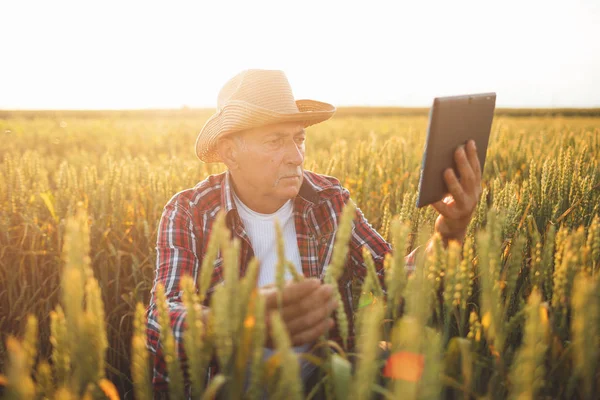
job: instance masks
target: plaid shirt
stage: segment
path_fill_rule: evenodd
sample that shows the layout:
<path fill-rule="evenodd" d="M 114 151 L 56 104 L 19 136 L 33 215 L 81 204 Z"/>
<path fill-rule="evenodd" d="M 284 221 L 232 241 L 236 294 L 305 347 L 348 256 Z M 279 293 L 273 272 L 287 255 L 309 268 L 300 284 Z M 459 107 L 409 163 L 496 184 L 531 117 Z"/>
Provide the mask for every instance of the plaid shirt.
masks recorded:
<path fill-rule="evenodd" d="M 187 365 L 183 345 L 183 332 L 186 328 L 186 311 L 182 303 L 182 292 L 180 286 L 180 278 L 185 275 L 191 275 L 196 283 L 203 257 L 207 249 L 211 228 L 219 211 L 224 208 L 226 215 L 226 222 L 231 232 L 242 240 L 240 276 L 244 276 L 249 262 L 253 256 L 253 249 L 234 202 L 229 172 L 219 174 L 210 176 L 192 188 L 180 192 L 173 196 L 164 209 L 159 225 L 156 250 L 157 258 L 155 279 L 147 312 L 147 324 L 148 348 L 154 355 L 153 387 L 155 391 L 166 391 L 168 380 L 165 363 L 159 339 L 160 327 L 157 321 L 155 298 L 156 283 L 163 283 L 169 306 L 171 327 L 177 344 L 178 355 L 183 365 Z M 329 264 L 333 249 L 335 234 L 343 207 L 350 200 L 350 194 L 336 178 L 305 171 L 299 194 L 294 200 L 294 218 L 298 244 L 304 277 L 324 277 L 324 267 Z M 384 288 L 383 263 L 385 255 L 392 251 L 391 247 L 372 227 L 364 217 L 361 211 L 357 209 L 351 240 L 348 259 L 344 274 L 339 281 L 339 287 L 347 315 L 354 315 L 351 285 L 353 278 L 363 282 L 366 272 L 361 249 L 365 245 L 372 254 L 381 283 Z M 219 283 L 223 282 L 222 258 L 216 258 L 205 306 L 209 304 L 211 294 Z M 405 259 L 407 269 L 414 269 L 415 248 Z M 217 373 L 218 366 L 213 359 L 209 368 L 207 381 Z M 337 323 L 330 333 L 331 338 L 341 344 Z M 353 318 L 349 318 L 350 338 L 348 347 L 353 348 Z"/>

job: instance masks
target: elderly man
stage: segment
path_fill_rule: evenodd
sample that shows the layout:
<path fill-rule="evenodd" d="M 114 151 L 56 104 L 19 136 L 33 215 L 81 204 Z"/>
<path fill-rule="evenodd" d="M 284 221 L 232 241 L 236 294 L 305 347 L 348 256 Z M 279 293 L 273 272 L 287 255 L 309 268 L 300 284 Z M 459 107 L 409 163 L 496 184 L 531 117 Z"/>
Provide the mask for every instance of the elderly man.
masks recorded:
<path fill-rule="evenodd" d="M 176 194 L 166 205 L 158 228 L 156 277 L 148 312 L 149 349 L 155 353 L 153 383 L 156 391 L 166 390 L 165 366 L 158 340 L 160 328 L 157 322 L 154 294 L 157 282 L 164 284 L 167 297 L 170 301 L 171 325 L 181 353 L 181 339 L 186 313 L 181 304 L 180 278 L 187 274 L 197 278 L 207 246 L 212 226 L 219 211 L 224 211 L 229 228 L 242 242 L 240 274 L 244 274 L 250 258 L 255 257 L 261 262 L 257 285 L 262 288 L 275 282 L 275 267 L 277 260 L 274 221 L 280 221 L 285 241 L 285 256 L 307 280 L 297 283 L 288 282 L 284 290 L 282 318 L 297 351 L 306 352 L 319 336 L 332 329 L 334 338 L 338 332 L 330 313 L 338 306 L 343 306 L 348 314 L 352 315 L 350 283 L 353 276 L 364 277 L 365 267 L 361 251 L 364 245 L 370 250 L 382 279 L 384 254 L 392 251 L 391 247 L 366 221 L 361 211 L 357 210 L 345 274 L 339 282 L 344 304 L 337 304 L 332 295 L 332 286 L 322 283 L 324 268 L 330 261 L 332 247 L 342 208 L 349 200 L 350 194 L 335 178 L 304 170 L 306 127 L 329 119 L 336 110 L 331 104 L 309 100 L 295 100 L 284 72 L 268 70 L 248 70 L 240 73 L 226 83 L 218 95 L 218 110 L 206 123 L 196 139 L 196 154 L 203 162 L 223 162 L 228 171 L 207 178 L 194 187 Z M 469 222 L 481 194 L 481 172 L 473 141 L 456 151 L 456 162 L 462 178 L 460 183 L 451 168 L 443 174 L 452 196 L 432 205 L 440 214 L 434 226 L 445 240 L 463 240 Z M 264 289 L 267 311 L 277 308 L 277 299 L 273 290 Z M 301 370 L 303 381 L 314 381 L 315 371 L 309 364 L 303 364 Z M 224 280 L 218 260 L 212 274 L 211 288 Z M 406 257 L 407 269 L 413 262 L 414 251 Z M 214 364 L 210 369 L 209 376 L 215 372 Z M 210 311 L 207 306 L 204 311 L 206 317 Z M 266 357 L 271 349 L 265 349 Z"/>

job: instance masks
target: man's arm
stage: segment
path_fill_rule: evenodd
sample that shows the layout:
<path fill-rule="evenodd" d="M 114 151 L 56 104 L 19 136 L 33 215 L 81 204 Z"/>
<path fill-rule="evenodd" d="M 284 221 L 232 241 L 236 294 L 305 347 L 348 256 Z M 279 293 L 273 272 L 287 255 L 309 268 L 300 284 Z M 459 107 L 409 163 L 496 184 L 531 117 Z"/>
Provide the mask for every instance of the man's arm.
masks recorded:
<path fill-rule="evenodd" d="M 440 213 L 435 223 L 435 232 L 440 234 L 445 248 L 450 240 L 455 240 L 462 244 L 464 240 L 468 226 L 482 194 L 480 165 L 474 140 L 469 140 L 467 144 L 460 146 L 455 150 L 454 158 L 461 177 L 460 181 L 451 167 L 445 170 L 443 176 L 449 190 L 449 195 L 445 199 L 432 204 L 433 208 Z M 379 278 L 383 283 L 383 259 L 387 251 L 386 246 L 390 247 L 363 217 L 362 213 L 357 207 L 356 228 L 353 232 L 352 238 L 351 255 L 357 264 L 363 267 L 356 270 L 364 277 L 364 266 L 360 249 L 364 244 L 368 248 L 374 259 Z M 418 246 L 406 258 L 407 269 L 414 269 L 415 256 Z M 428 241 L 425 247 L 426 253 L 430 253 L 432 249 L 433 238 Z M 349 192 L 344 188 L 344 202 L 349 201 Z"/>
<path fill-rule="evenodd" d="M 156 386 L 160 386 L 167 381 L 164 361 L 159 337 L 161 328 L 158 323 L 156 303 L 156 288 L 159 283 L 164 285 L 169 311 L 170 325 L 176 344 L 177 356 L 185 364 L 187 359 L 183 347 L 183 333 L 186 326 L 186 319 L 187 313 L 182 302 L 182 292 L 180 286 L 181 278 L 186 275 L 197 276 L 199 265 L 199 260 L 195 251 L 198 242 L 193 227 L 191 215 L 178 204 L 176 196 L 165 207 L 159 224 L 156 247 L 157 257 L 154 286 L 151 292 L 151 298 L 147 310 L 147 345 L 150 351 L 156 355 L 154 365 Z"/>

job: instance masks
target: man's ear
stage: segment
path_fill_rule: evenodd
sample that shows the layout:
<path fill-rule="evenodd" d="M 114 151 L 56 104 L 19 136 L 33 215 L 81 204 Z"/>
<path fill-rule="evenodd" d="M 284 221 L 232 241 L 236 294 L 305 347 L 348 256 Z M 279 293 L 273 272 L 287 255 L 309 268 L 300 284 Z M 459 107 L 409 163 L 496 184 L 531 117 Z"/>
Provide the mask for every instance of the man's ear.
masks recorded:
<path fill-rule="evenodd" d="M 216 149 L 219 155 L 222 162 L 227 166 L 229 170 L 236 170 L 239 166 L 238 159 L 239 151 L 238 146 L 232 138 L 225 137 L 219 139 L 217 143 Z"/>

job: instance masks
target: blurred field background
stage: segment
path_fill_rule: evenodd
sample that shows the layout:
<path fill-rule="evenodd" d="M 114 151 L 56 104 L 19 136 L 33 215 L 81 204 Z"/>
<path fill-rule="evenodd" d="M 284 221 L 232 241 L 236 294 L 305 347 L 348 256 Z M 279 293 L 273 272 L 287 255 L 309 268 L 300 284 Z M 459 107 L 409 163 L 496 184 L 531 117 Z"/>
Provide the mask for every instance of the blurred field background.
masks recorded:
<path fill-rule="evenodd" d="M 4 371 L 6 356 L 5 342 L 8 335 L 21 335 L 27 313 L 36 315 L 40 323 L 40 359 L 49 357 L 51 349 L 49 341 L 49 313 L 58 303 L 63 239 L 66 217 L 73 214 L 79 201 L 85 204 L 89 214 L 92 268 L 101 288 L 105 307 L 109 347 L 106 357 L 107 376 L 119 389 L 122 397 L 131 398 L 130 347 L 136 301 L 147 304 L 154 273 L 156 227 L 164 205 L 176 192 L 193 186 L 207 176 L 224 170 L 223 165 L 202 164 L 193 151 L 196 135 L 213 110 L 182 109 L 178 110 L 110 111 L 0 111 L 0 371 Z M 471 236 L 484 224 L 487 210 L 493 207 L 503 212 L 507 222 L 501 231 L 507 242 L 521 231 L 528 236 L 533 228 L 542 237 L 550 225 L 574 230 L 581 226 L 587 231 L 594 216 L 600 214 L 600 109 L 498 109 L 495 115 L 483 178 L 484 193 L 469 232 Z M 428 119 L 428 109 L 366 108 L 339 109 L 331 120 L 308 129 L 305 169 L 336 176 L 350 191 L 352 197 L 376 229 L 388 238 L 391 220 L 398 219 L 411 223 L 410 248 L 414 247 L 416 233 L 423 227 L 432 230 L 437 213 L 430 207 L 419 210 L 415 207 L 419 173 Z M 590 275 L 596 275 L 599 262 L 592 259 Z M 560 336 L 563 345 L 570 341 L 567 324 L 566 336 Z M 527 269 L 532 260 L 525 255 L 522 267 Z M 551 269 L 545 277 L 553 285 Z M 548 292 L 542 300 L 550 301 Z"/>

